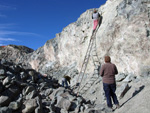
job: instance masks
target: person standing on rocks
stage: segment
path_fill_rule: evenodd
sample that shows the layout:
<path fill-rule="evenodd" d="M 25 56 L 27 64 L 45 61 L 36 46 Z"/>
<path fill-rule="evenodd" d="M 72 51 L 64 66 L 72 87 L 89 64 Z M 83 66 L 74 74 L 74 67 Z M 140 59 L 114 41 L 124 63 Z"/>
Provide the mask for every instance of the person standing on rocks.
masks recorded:
<path fill-rule="evenodd" d="M 119 105 L 119 103 L 117 97 L 115 93 L 116 89 L 116 86 L 115 75 L 119 73 L 118 72 L 117 68 L 115 64 L 111 63 L 111 59 L 110 56 L 105 56 L 105 64 L 103 65 L 102 66 L 100 70 L 100 74 L 102 77 L 103 83 L 103 87 L 105 94 L 107 102 L 107 106 L 112 109 L 113 105 L 112 104 L 111 97 L 113 100 L 113 101 L 117 108 L 121 107 Z"/>
<path fill-rule="evenodd" d="M 68 83 L 70 84 L 71 77 L 68 76 L 67 75 L 63 76 L 63 78 L 62 78 L 62 85 L 63 87 L 68 88 Z M 67 82 L 69 82 L 67 83 Z"/>
<path fill-rule="evenodd" d="M 98 10 L 94 10 L 93 15 L 92 13 L 93 25 L 93 34 L 96 29 L 100 19 L 100 14 L 96 11 Z"/>
<path fill-rule="evenodd" d="M 31 70 L 28 72 L 31 77 L 33 83 L 37 82 L 36 70 L 35 72 L 35 70 Z"/>

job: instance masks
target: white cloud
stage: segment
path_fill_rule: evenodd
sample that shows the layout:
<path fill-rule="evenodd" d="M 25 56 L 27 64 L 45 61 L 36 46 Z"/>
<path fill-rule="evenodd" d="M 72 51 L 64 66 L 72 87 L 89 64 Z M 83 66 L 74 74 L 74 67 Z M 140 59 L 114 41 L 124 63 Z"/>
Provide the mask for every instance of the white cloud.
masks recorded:
<path fill-rule="evenodd" d="M 24 35 L 33 36 L 42 37 L 40 35 L 35 33 L 26 32 L 12 31 L 11 31 L 4 30 L 0 31 L 0 37 L 2 37 L 10 35 Z"/>
<path fill-rule="evenodd" d="M 0 38 L 0 46 L 9 45 L 5 43 L 13 42 L 11 41 L 15 42 L 13 41 L 18 41 L 18 40 L 11 38 Z"/>
<path fill-rule="evenodd" d="M 4 44 L 0 43 L 0 46 L 4 46 L 8 44 Z"/>
<path fill-rule="evenodd" d="M 10 38 L 0 38 L 0 42 L 5 41 L 18 41 L 16 39 Z"/>
<path fill-rule="evenodd" d="M 0 28 L 0 46 L 5 45 L 11 44 L 13 42 L 22 42 L 20 39 L 18 40 L 14 38 L 9 38 L 7 37 L 12 37 L 13 35 L 13 37 L 18 35 L 25 36 L 31 36 L 42 37 L 39 35 L 34 33 L 26 32 L 10 31 L 6 30 L 1 30 Z"/>

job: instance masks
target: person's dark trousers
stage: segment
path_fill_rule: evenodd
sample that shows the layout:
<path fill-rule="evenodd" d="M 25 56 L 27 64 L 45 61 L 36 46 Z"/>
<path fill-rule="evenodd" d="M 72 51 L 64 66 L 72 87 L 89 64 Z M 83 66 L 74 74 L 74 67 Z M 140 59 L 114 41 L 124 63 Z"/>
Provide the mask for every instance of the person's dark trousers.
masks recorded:
<path fill-rule="evenodd" d="M 65 88 L 68 88 L 68 84 L 66 79 L 65 79 L 63 80 L 62 81 L 62 86 L 64 87 L 65 85 Z"/>
<path fill-rule="evenodd" d="M 109 84 L 103 83 L 103 89 L 104 89 L 107 102 L 107 106 L 110 107 L 112 107 L 112 103 L 111 98 L 112 98 L 115 105 L 119 104 L 118 99 L 117 101 L 117 97 L 115 93 L 116 89 L 116 83 L 112 84 Z"/>

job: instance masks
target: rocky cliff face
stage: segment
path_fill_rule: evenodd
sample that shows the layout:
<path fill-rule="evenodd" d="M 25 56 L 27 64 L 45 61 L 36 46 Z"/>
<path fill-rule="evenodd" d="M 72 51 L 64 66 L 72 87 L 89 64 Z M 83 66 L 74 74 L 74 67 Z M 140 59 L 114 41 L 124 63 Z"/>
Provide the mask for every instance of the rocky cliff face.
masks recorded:
<path fill-rule="evenodd" d="M 98 10 L 102 15 L 102 21 L 100 26 L 96 33 L 96 48 L 101 65 L 104 63 L 103 58 L 106 55 L 110 55 L 113 63 L 115 63 L 118 68 L 119 73 L 116 78 L 117 84 L 117 95 L 122 106 L 120 109 L 115 111 L 117 113 L 130 113 L 134 111 L 139 113 L 143 112 L 148 113 L 150 108 L 146 105 L 149 105 L 149 97 L 148 93 L 150 92 L 149 88 L 150 64 L 150 5 L 150 0 L 108 0 L 105 5 L 101 6 Z M 7 48 L 0 50 L 2 58 L 11 59 L 17 63 L 23 63 L 29 68 L 30 66 L 37 71 L 42 73 L 46 73 L 51 76 L 55 78 L 60 79 L 63 75 L 67 74 L 72 77 L 71 84 L 72 87 L 75 84 L 81 68 L 92 33 L 93 22 L 91 16 L 94 9 L 90 9 L 85 12 L 80 16 L 76 22 L 70 24 L 61 31 L 63 32 L 56 34 L 55 38 L 47 41 L 44 46 L 40 48 L 35 51 L 19 51 L 15 47 L 9 46 Z M 95 103 L 96 109 L 100 108 L 99 103 L 105 104 L 105 101 L 103 92 L 101 79 L 98 79 L 94 84 L 84 96 L 85 98 L 89 99 Z M 91 55 L 87 68 L 84 81 L 88 81 L 94 70 L 94 66 Z M 138 98 L 141 103 L 137 102 Z M 6 52 L 10 50 L 13 52 Z"/>
<path fill-rule="evenodd" d="M 105 5 L 101 6 L 98 10 L 102 15 L 103 19 L 100 27 L 97 32 L 96 36 L 97 44 L 97 49 L 98 55 L 101 60 L 101 63 L 103 63 L 103 57 L 107 54 L 111 56 L 112 60 L 118 67 L 119 72 L 126 73 L 132 73 L 136 75 L 140 75 L 144 72 L 150 70 L 149 64 L 150 56 L 149 58 L 150 45 L 149 41 L 150 41 L 150 12 L 149 0 L 108 0 Z M 56 37 L 46 42 L 44 46 L 35 51 L 30 58 L 29 62 L 33 68 L 37 70 L 41 70 L 43 66 L 60 67 L 66 67 L 73 64 L 75 68 L 79 71 L 83 62 L 84 57 L 87 49 L 90 38 L 92 34 L 92 25 L 93 23 L 91 17 L 93 9 L 89 9 L 80 16 L 76 22 L 72 23 L 63 29 L 61 33 L 56 34 Z M 93 66 L 92 62 L 89 62 L 89 67 L 86 72 L 93 72 Z"/>
<path fill-rule="evenodd" d="M 96 44 L 98 56 L 100 60 L 101 64 L 103 64 L 103 57 L 106 55 L 110 55 L 112 59 L 112 62 L 116 64 L 120 73 L 139 75 L 148 74 L 150 70 L 149 62 L 150 60 L 150 53 L 149 55 L 150 47 L 150 0 L 109 0 L 97 10 L 102 14 L 102 21 L 100 26 L 96 34 Z M 17 62 L 24 62 L 24 64 L 29 65 L 34 69 L 38 71 L 42 71 L 43 73 L 47 73 L 53 76 L 62 76 L 67 73 L 72 76 L 79 73 L 81 68 L 86 51 L 92 34 L 92 30 L 93 22 L 91 16 L 94 9 L 90 9 L 80 15 L 80 16 L 76 22 L 70 24 L 61 31 L 63 32 L 56 34 L 55 38 L 47 41 L 44 46 L 33 52 L 29 54 L 25 55 L 25 52 L 17 53 L 16 49 L 6 55 L 6 59 L 8 57 Z M 92 61 L 92 57 L 91 57 L 87 68 L 86 73 L 89 74 L 93 73 L 94 66 Z M 21 54 L 19 58 L 17 54 Z"/>
<path fill-rule="evenodd" d="M 7 61 L 11 61 L 17 64 L 22 63 L 23 63 L 24 66 L 30 68 L 31 67 L 27 61 L 26 63 L 27 60 L 34 50 L 30 48 L 23 46 L 11 45 L 7 45 L 9 46 L 1 46 L 0 49 L 0 59 L 2 59 L 3 58 L 9 60 Z"/>

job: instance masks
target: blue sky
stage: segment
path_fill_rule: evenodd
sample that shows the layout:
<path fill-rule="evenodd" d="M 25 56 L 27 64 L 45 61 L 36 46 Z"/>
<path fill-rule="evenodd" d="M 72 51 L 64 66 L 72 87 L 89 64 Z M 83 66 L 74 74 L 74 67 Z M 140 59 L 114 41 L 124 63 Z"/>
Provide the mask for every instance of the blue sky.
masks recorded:
<path fill-rule="evenodd" d="M 35 50 L 44 45 L 46 41 L 55 38 L 55 34 L 60 33 L 64 27 L 65 27 L 71 23 L 76 21 L 80 16 L 80 15 L 88 9 L 94 8 L 98 8 L 106 2 L 106 0 L 0 0 L 0 46 L 3 45 L 13 44 L 18 45 L 23 45 L 31 48 Z"/>

